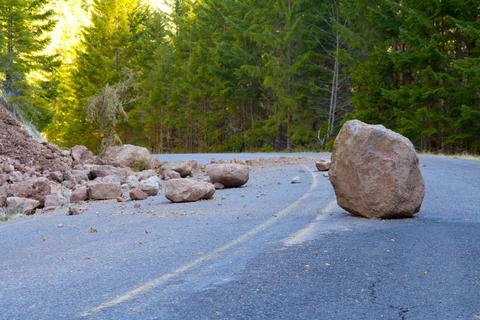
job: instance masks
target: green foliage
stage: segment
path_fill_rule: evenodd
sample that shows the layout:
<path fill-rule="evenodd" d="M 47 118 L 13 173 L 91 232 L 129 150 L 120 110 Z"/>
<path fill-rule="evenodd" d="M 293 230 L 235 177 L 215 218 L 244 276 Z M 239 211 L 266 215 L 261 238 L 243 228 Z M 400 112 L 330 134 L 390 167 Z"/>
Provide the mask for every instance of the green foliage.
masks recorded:
<path fill-rule="evenodd" d="M 271 0 L 172 0 L 170 14 L 157 11 L 142 0 L 52 0 L 58 21 L 54 49 L 44 53 L 53 24 L 53 13 L 46 4 L 47 0 L 6 0 L 0 6 L 0 81 L 18 100 L 37 107 L 28 113 L 45 132 L 51 141 L 66 146 L 83 143 L 93 150 L 100 150 L 102 142 L 120 141 L 145 146 L 155 152 L 178 152 L 318 149 L 324 133 L 338 130 L 342 120 L 357 118 L 372 123 L 381 123 L 407 136 L 423 151 L 480 152 L 479 104 L 480 70 L 480 34 L 478 2 L 465 0 L 425 1 L 401 0 Z M 127 90 L 124 83 L 125 68 L 137 75 Z M 330 105 L 337 96 L 332 128 Z M 9 50 L 13 38 L 18 41 L 13 54 Z M 20 31 L 15 38 L 9 37 L 9 29 Z M 14 29 L 7 21 L 15 16 Z M 332 135 L 324 146 L 332 146 Z"/>
<path fill-rule="evenodd" d="M 127 120 L 128 117 L 125 111 L 125 107 L 132 102 L 132 92 L 134 81 L 134 74 L 127 70 L 127 79 L 111 85 L 108 84 L 102 88 L 99 94 L 91 98 L 85 109 L 86 116 L 86 120 L 94 125 L 98 128 L 99 134 L 102 138 L 101 147 L 100 152 L 105 151 L 108 147 L 121 144 L 121 140 L 118 136 L 116 130 L 117 124 L 121 121 Z"/>
<path fill-rule="evenodd" d="M 45 127 L 50 119 L 49 110 L 47 106 L 56 96 L 56 90 L 57 82 L 51 77 L 59 63 L 55 56 L 44 52 L 50 41 L 50 31 L 55 27 L 54 11 L 50 9 L 48 0 L 1 0 L 0 5 L 0 82 L 1 88 L 11 103 L 18 104 L 25 112 L 26 118 L 32 120 L 41 128 Z"/>
<path fill-rule="evenodd" d="M 349 28 L 361 39 L 360 44 L 368 44 L 355 52 L 358 59 L 351 64 L 354 96 L 352 100 L 356 108 L 353 116 L 370 122 L 381 123 L 408 136 L 421 149 L 427 151 L 439 151 L 451 153 L 466 151 L 479 153 L 480 133 L 478 125 L 478 115 L 480 111 L 480 98 L 478 88 L 480 84 L 479 45 L 480 27 L 478 20 L 480 7 L 476 1 L 449 0 L 445 1 L 400 1 L 382 0 L 345 2 L 350 16 L 355 17 Z M 361 19 L 357 12 L 364 12 L 367 19 Z"/>
<path fill-rule="evenodd" d="M 74 68 L 64 76 L 69 84 L 64 88 L 69 99 L 62 98 L 56 116 L 47 133 L 59 143 L 67 145 L 82 143 L 97 149 L 105 131 L 98 131 L 99 123 L 88 123 L 85 107 L 93 96 L 100 100 L 122 76 L 121 70 L 126 67 L 140 74 L 136 83 L 135 102 L 126 105 L 127 121 L 115 122 L 115 130 L 123 141 L 145 146 L 156 152 L 195 151 L 238 151 L 268 149 L 316 148 L 316 132 L 326 114 L 329 92 L 321 78 L 330 78 L 331 60 L 328 50 L 332 47 L 331 27 L 328 23 L 329 5 L 318 6 L 314 0 L 277 0 L 272 3 L 264 1 L 213 0 L 197 1 L 181 0 L 173 1 L 172 13 L 168 16 L 144 6 L 138 1 L 95 0 L 91 12 L 91 24 L 84 28 L 82 42 L 78 49 Z M 97 117 L 103 112 L 98 103 L 95 108 Z"/>

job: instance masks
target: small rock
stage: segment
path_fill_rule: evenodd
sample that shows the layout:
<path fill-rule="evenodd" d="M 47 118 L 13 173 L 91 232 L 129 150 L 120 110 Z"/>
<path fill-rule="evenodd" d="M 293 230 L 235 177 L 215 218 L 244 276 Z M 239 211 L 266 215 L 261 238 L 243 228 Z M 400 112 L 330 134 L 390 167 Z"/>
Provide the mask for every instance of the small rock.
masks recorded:
<path fill-rule="evenodd" d="M 146 193 L 147 195 L 151 196 L 155 196 L 159 193 L 160 189 L 160 181 L 158 177 L 156 175 L 145 180 L 141 181 L 139 185 L 139 189 Z"/>
<path fill-rule="evenodd" d="M 4 207 L 6 204 L 7 197 L 8 193 L 8 189 L 7 185 L 3 185 L 1 186 L 0 187 L 0 207 Z"/>
<path fill-rule="evenodd" d="M 76 180 L 73 176 L 68 179 L 63 181 L 62 184 L 65 187 L 69 189 L 74 189 L 77 184 Z"/>
<path fill-rule="evenodd" d="M 80 184 L 83 181 L 87 181 L 89 180 L 89 176 L 90 170 L 78 170 L 76 169 L 71 171 L 71 174 L 68 173 L 64 174 L 64 180 L 70 180 L 70 177 L 73 176 L 73 179 L 74 177 L 76 183 Z"/>
<path fill-rule="evenodd" d="M 181 178 L 181 174 L 176 171 L 169 169 L 167 169 L 163 171 L 162 175 L 164 180 L 176 179 Z"/>
<path fill-rule="evenodd" d="M 1 169 L 3 170 L 3 172 L 8 174 L 13 172 L 15 169 L 15 168 L 12 164 L 6 163 L 4 163 Z"/>
<path fill-rule="evenodd" d="M 299 176 L 295 176 L 297 177 L 293 177 L 291 180 L 291 183 L 294 184 L 302 183 L 301 182 L 301 178 Z"/>
<path fill-rule="evenodd" d="M 110 176 L 117 176 L 119 179 L 121 184 L 125 183 L 128 176 L 132 175 L 133 173 L 130 169 L 126 168 L 119 168 L 108 165 L 97 165 L 92 167 L 88 175 L 88 176 L 90 180 L 94 180 L 97 178 L 105 177 Z"/>
<path fill-rule="evenodd" d="M 71 155 L 75 163 L 82 163 L 87 162 L 93 160 L 94 157 L 92 152 L 86 147 L 81 145 L 78 145 L 71 148 Z"/>
<path fill-rule="evenodd" d="M 164 171 L 166 170 L 170 170 L 175 171 L 180 174 L 181 178 L 182 177 L 192 176 L 194 171 L 198 169 L 198 163 L 194 160 L 187 160 L 189 161 L 184 161 L 168 163 L 163 166 Z M 175 179 L 172 176 L 171 179 Z"/>
<path fill-rule="evenodd" d="M 106 183 L 123 184 L 124 181 L 125 180 L 120 177 L 115 175 L 110 175 L 103 177 L 99 177 L 94 180 L 94 181 L 99 182 Z"/>
<path fill-rule="evenodd" d="M 215 181 L 214 186 L 216 190 L 223 189 L 226 187 L 222 184 L 218 182 L 216 182 Z"/>
<path fill-rule="evenodd" d="M 134 189 L 129 192 L 130 199 L 134 201 L 139 201 L 144 200 L 148 198 L 148 194 L 145 192 L 139 189 Z"/>
<path fill-rule="evenodd" d="M 318 171 L 328 171 L 330 167 L 331 163 L 331 160 L 327 159 L 322 159 L 320 160 L 315 162 L 316 167 Z"/>
<path fill-rule="evenodd" d="M 40 207 L 40 202 L 36 200 L 27 198 L 17 197 L 9 197 L 6 201 L 7 206 L 6 207 L 6 212 L 9 214 L 21 214 L 30 215 L 34 213 L 36 208 Z"/>
<path fill-rule="evenodd" d="M 48 175 L 49 179 L 50 179 L 57 182 L 62 183 L 64 179 L 64 174 L 62 172 L 58 171 L 53 171 L 55 172 L 50 172 L 49 177 Z"/>
<path fill-rule="evenodd" d="M 45 204 L 45 210 L 52 210 L 56 208 L 60 207 L 68 202 L 66 198 L 59 194 L 51 194 L 46 197 Z"/>
<path fill-rule="evenodd" d="M 138 179 L 140 181 L 148 179 L 152 177 L 156 177 L 157 176 L 157 172 L 155 170 L 149 169 L 151 170 L 146 170 L 136 173 L 136 176 Z"/>
<path fill-rule="evenodd" d="M 138 188 L 139 182 L 140 184 L 139 178 L 135 175 L 129 175 L 126 180 L 126 184 L 130 187 L 128 188 Z"/>
<path fill-rule="evenodd" d="M 69 207 L 68 212 L 67 210 L 67 215 L 70 216 L 79 215 L 80 213 L 80 212 L 77 208 L 73 207 Z"/>
<path fill-rule="evenodd" d="M 62 224 L 57 224 L 58 229 L 59 228 L 63 228 L 65 226 Z"/>
<path fill-rule="evenodd" d="M 77 187 L 72 193 L 72 194 L 70 198 L 70 202 L 75 203 L 86 201 L 88 198 L 88 190 L 87 186 L 79 186 L 81 187 Z"/>

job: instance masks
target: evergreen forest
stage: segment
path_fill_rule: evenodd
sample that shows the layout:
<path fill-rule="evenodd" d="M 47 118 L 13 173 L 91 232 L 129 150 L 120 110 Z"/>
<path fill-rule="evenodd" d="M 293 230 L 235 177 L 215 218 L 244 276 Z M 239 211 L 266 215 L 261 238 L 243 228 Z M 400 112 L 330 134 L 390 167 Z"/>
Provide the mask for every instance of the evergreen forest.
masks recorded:
<path fill-rule="evenodd" d="M 128 143 L 144 146 L 157 153 L 176 152 L 216 152 L 328 150 L 343 122 L 352 118 L 383 125 L 408 137 L 421 152 L 480 153 L 480 0 L 113 0 L 0 0 L 0 90 L 9 102 L 19 107 L 27 118 L 52 142 L 64 147 L 82 144 L 98 152 L 104 143 Z"/>

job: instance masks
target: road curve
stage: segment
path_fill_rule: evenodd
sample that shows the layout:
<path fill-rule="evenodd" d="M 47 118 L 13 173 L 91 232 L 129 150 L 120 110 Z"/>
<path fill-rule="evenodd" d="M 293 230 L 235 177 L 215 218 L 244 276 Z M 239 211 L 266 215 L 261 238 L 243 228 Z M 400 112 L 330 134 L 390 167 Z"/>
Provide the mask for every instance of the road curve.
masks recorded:
<path fill-rule="evenodd" d="M 424 206 L 416 218 L 404 220 L 371 221 L 346 215 L 335 203 L 333 192 L 326 178 L 313 170 L 314 166 L 289 165 L 254 168 L 248 187 L 218 191 L 214 200 L 188 204 L 170 204 L 160 196 L 149 200 L 136 210 L 131 203 L 99 202 L 86 206 L 87 211 L 80 216 L 68 217 L 62 211 L 0 224 L 0 319 L 382 319 L 480 319 L 480 198 L 480 162 L 430 157 L 423 157 L 421 162 L 427 188 Z M 302 179 L 302 184 L 290 184 L 290 178 L 299 175 Z M 191 158 L 192 155 L 171 156 L 170 160 Z M 212 155 L 202 155 L 203 162 L 208 162 Z"/>

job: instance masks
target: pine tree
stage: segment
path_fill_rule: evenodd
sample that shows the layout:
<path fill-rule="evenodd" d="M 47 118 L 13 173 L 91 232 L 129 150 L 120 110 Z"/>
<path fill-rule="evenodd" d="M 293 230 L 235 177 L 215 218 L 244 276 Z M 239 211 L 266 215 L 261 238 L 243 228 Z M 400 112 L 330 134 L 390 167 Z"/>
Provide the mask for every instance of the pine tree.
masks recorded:
<path fill-rule="evenodd" d="M 141 21 L 136 20 L 136 14 L 142 11 L 140 1 L 124 0 L 120 1 L 108 0 L 95 0 L 91 8 L 91 23 L 83 29 L 82 39 L 77 48 L 75 60 L 75 68 L 69 75 L 75 103 L 67 106 L 67 117 L 71 122 L 64 128 L 65 132 L 61 134 L 63 142 L 68 145 L 83 143 L 93 150 L 98 150 L 104 134 L 91 122 L 87 121 L 85 109 L 91 98 L 99 94 L 106 85 L 114 85 L 125 77 L 126 69 L 134 71 L 139 67 L 134 65 L 136 52 L 135 42 L 138 35 L 138 25 Z"/>
<path fill-rule="evenodd" d="M 49 57 L 41 52 L 49 44 L 48 32 L 54 28 L 53 11 L 47 8 L 48 0 L 5 0 L 0 3 L 0 71 L 3 75 L 2 87 L 6 95 L 19 95 L 26 86 L 26 77 L 29 72 L 45 68 L 45 62 L 49 62 Z"/>
<path fill-rule="evenodd" d="M 44 50 L 50 42 L 49 33 L 55 25 L 54 12 L 49 6 L 50 0 L 2 0 L 0 4 L 0 79 L 1 89 L 11 102 L 20 105 L 24 110 L 41 117 L 37 109 L 32 108 L 31 104 L 41 107 L 42 100 L 53 98 L 56 84 L 49 79 L 57 64 L 55 57 L 44 52 Z M 38 80 L 31 76 L 36 73 Z"/>
<path fill-rule="evenodd" d="M 380 122 L 408 136 L 422 150 L 433 151 L 456 152 L 463 150 L 478 152 L 479 140 L 475 124 L 478 120 L 480 108 L 477 89 L 479 72 L 477 65 L 479 57 L 478 43 L 480 27 L 478 23 L 479 7 L 474 1 L 451 0 L 445 1 L 401 1 L 384 0 L 365 3 L 355 2 L 350 12 L 353 16 L 353 28 L 364 42 L 369 44 L 359 62 L 354 62 L 352 73 L 355 94 L 353 100 L 356 107 L 355 116 L 370 122 Z M 367 12 L 366 18 L 358 16 L 358 12 Z"/>

